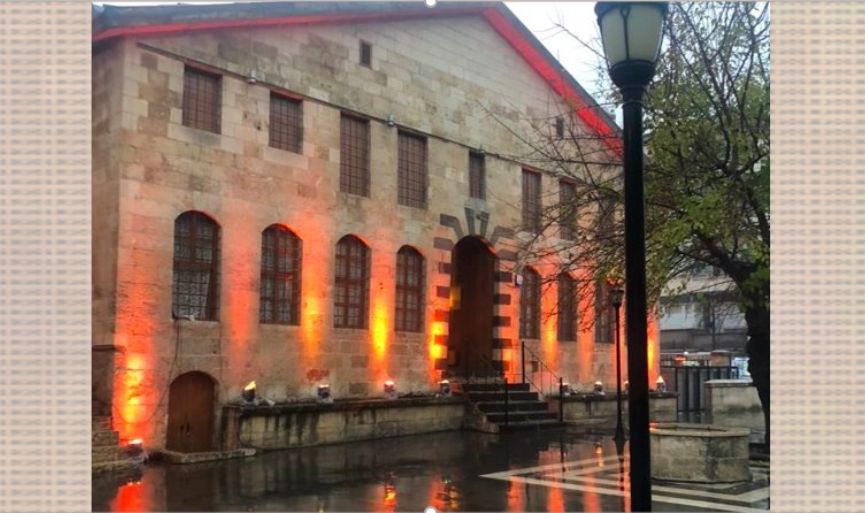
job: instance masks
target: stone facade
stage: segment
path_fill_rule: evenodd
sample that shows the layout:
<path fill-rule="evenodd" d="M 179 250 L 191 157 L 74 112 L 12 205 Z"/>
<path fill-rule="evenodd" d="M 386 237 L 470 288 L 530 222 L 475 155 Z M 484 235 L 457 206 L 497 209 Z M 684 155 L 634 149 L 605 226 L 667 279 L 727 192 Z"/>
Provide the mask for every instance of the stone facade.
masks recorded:
<path fill-rule="evenodd" d="M 503 156 L 520 153 L 519 130 L 530 131 L 527 120 L 553 118 L 562 106 L 558 95 L 482 17 L 470 15 L 447 18 L 265 27 L 115 38 L 93 46 L 94 273 L 93 344 L 114 355 L 112 365 L 94 369 L 94 408 L 109 409 L 122 438 L 142 437 L 154 448 L 164 445 L 170 382 L 183 373 L 200 370 L 215 379 L 218 404 L 237 398 L 244 384 L 255 379 L 260 395 L 278 401 L 312 396 L 318 384 L 329 383 L 336 398 L 380 396 L 384 380 L 393 378 L 400 393 L 433 391 L 446 365 L 452 248 L 463 236 L 479 236 L 498 254 L 493 359 L 514 374 L 519 356 L 519 289 L 513 285 L 518 261 L 522 163 Z M 174 219 L 186 211 L 201 211 L 220 224 L 220 313 L 217 321 L 171 319 Z M 303 241 L 300 325 L 260 324 L 258 318 L 262 230 L 275 223 L 285 225 Z M 347 233 L 361 238 L 372 250 L 368 329 L 333 329 L 332 297 L 335 243 Z M 591 332 L 580 333 L 578 342 L 557 342 L 554 315 L 543 322 L 542 339 L 528 342 L 569 383 L 615 382 L 613 344 L 595 344 Z M 425 258 L 427 306 L 423 333 L 394 332 L 394 281 L 396 253 L 405 244 L 417 249 Z M 372 192 L 368 198 L 340 192 L 340 112 L 350 112 L 370 119 Z M 203 66 L 221 75 L 221 129 L 218 135 L 182 125 L 183 74 L 185 65 Z M 426 209 L 404 207 L 397 203 L 397 133 L 402 128 L 427 137 L 429 178 Z M 271 90 L 287 92 L 302 98 L 303 134 L 302 154 L 268 146 L 269 101 Z M 486 152 L 486 200 L 469 198 L 468 150 Z M 543 175 L 544 203 L 553 204 L 559 196 L 556 178 Z M 372 43 L 372 66 L 358 64 L 359 40 Z M 544 292 L 543 308 L 554 310 L 555 290 Z M 538 269 L 554 273 L 555 262 L 545 262 Z M 245 80 L 254 70 L 256 83 Z M 392 114 L 396 127 L 385 122 Z"/>

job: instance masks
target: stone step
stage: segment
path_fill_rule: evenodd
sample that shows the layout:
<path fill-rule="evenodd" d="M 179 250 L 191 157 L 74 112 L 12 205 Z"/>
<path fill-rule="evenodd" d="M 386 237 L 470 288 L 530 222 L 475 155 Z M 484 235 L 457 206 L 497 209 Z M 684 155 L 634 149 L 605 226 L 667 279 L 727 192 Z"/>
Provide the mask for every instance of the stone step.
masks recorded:
<path fill-rule="evenodd" d="M 467 383 L 462 385 L 462 389 L 467 393 L 482 392 L 494 392 L 496 391 L 500 392 L 504 390 L 504 383 Z M 509 383 L 507 387 L 509 391 L 516 391 L 529 392 L 529 383 Z"/>
<path fill-rule="evenodd" d="M 509 401 L 507 404 L 507 409 L 512 412 L 531 411 L 548 411 L 549 407 L 547 403 L 542 401 Z M 489 413 L 504 412 L 506 408 L 506 403 L 503 401 L 498 401 L 494 402 L 477 402 L 476 404 L 479 410 L 485 413 Z"/>
<path fill-rule="evenodd" d="M 476 392 L 471 392 L 467 394 L 469 398 L 472 402 L 501 402 L 505 401 L 505 393 L 502 391 L 478 391 Z M 508 393 L 508 401 L 538 401 L 539 397 L 537 392 L 519 391 L 509 392 Z"/>
<path fill-rule="evenodd" d="M 95 463 L 111 462 L 113 461 L 129 459 L 124 449 L 115 445 L 116 446 L 95 446 L 91 448 L 92 462 Z"/>
<path fill-rule="evenodd" d="M 487 420 L 494 423 L 499 424 L 504 423 L 506 418 L 508 419 L 508 423 L 514 422 L 531 421 L 554 420 L 558 419 L 558 412 L 541 411 L 519 412 L 510 411 L 507 415 L 503 412 L 487 414 Z"/>
<path fill-rule="evenodd" d="M 92 442 L 92 446 L 117 446 L 119 443 L 119 438 L 116 431 L 101 429 L 103 430 L 94 430 L 91 436 Z"/>
<path fill-rule="evenodd" d="M 499 430 L 501 432 L 507 432 L 533 430 L 562 427 L 565 424 L 560 423 L 557 418 L 556 419 L 540 420 L 534 420 L 514 422 L 510 422 L 506 425 L 502 424 L 498 424 Z"/>

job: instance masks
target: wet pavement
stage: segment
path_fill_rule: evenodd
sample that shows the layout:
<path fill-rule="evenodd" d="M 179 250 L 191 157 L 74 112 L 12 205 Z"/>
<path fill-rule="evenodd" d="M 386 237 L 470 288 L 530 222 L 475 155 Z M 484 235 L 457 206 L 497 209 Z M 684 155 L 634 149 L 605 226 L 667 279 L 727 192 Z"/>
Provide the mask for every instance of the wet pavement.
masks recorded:
<path fill-rule="evenodd" d="M 497 435 L 457 431 L 271 452 L 249 458 L 188 465 L 147 464 L 140 475 L 123 478 L 108 476 L 93 478 L 92 510 L 96 511 L 422 511 L 430 505 L 440 511 L 627 511 L 630 506 L 627 494 L 627 445 L 621 459 L 608 433 L 560 429 Z M 757 468 L 755 482 L 737 486 L 656 485 L 653 490 L 653 511 L 759 511 L 768 509 L 767 471 Z"/>

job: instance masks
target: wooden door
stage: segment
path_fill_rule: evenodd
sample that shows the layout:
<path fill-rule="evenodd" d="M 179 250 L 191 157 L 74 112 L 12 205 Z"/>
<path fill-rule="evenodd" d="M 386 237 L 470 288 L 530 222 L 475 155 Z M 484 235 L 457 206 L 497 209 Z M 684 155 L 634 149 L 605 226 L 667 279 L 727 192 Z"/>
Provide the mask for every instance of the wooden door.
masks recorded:
<path fill-rule="evenodd" d="M 213 450 L 213 437 L 215 397 L 215 381 L 206 374 L 201 372 L 190 372 L 177 377 L 171 384 L 169 394 L 167 439 L 166 446 L 168 450 L 183 452 L 204 452 Z"/>

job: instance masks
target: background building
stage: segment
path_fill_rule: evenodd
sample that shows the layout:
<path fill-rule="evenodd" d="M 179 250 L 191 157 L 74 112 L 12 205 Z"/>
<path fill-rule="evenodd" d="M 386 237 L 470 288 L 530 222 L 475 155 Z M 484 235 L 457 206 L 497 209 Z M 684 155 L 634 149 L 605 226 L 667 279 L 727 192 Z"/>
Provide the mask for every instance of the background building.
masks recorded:
<path fill-rule="evenodd" d="M 197 451 L 214 446 L 223 404 L 237 399 L 246 384 L 255 380 L 259 394 L 279 402 L 311 398 L 319 384 L 329 383 L 335 397 L 377 397 L 388 379 L 402 392 L 430 392 L 441 377 L 463 378 L 497 369 L 516 376 L 521 339 L 570 384 L 587 386 L 597 380 L 614 385 L 613 329 L 598 334 L 575 329 L 578 304 L 593 305 L 592 297 L 571 298 L 574 308 L 549 316 L 569 288 L 567 275 L 542 291 L 538 277 L 559 272 L 555 262 L 531 262 L 517 269 L 519 237 L 537 228 L 541 208 L 559 201 L 557 178 L 510 158 L 521 146 L 520 129 L 547 118 L 552 125 L 563 106 L 573 110 L 581 129 L 599 134 L 599 152 L 616 132 L 612 122 L 501 3 L 461 3 L 428 9 L 421 3 L 313 3 L 201 6 L 107 7 L 95 13 L 93 54 L 94 416 L 109 416 L 122 438 L 141 437 L 150 446 L 172 446 L 171 433 L 181 428 L 207 433 Z M 651 380 L 657 375 L 657 333 L 650 336 Z M 195 398 L 196 407 L 173 408 L 181 398 Z M 553 226 L 543 235 L 555 244 L 560 232 Z"/>

